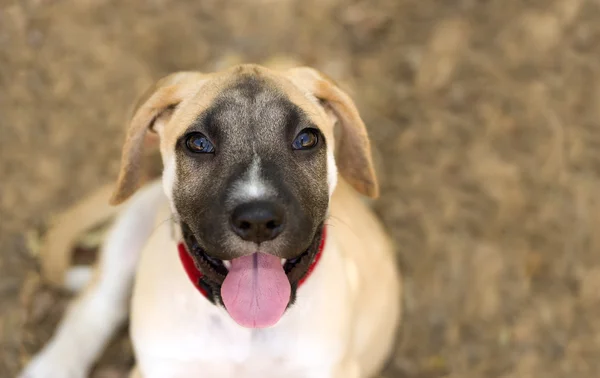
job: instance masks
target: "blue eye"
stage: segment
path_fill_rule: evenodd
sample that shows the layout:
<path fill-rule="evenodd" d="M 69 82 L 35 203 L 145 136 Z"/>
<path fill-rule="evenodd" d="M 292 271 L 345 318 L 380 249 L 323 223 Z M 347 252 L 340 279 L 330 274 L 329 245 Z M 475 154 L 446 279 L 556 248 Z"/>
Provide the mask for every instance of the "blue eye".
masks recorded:
<path fill-rule="evenodd" d="M 318 142 L 318 131 L 314 129 L 308 128 L 301 131 L 296 137 L 292 145 L 293 149 L 298 150 L 303 150 L 310 149 L 316 146 Z"/>
<path fill-rule="evenodd" d="M 193 153 L 214 153 L 214 148 L 213 144 L 209 141 L 207 137 L 201 133 L 190 133 L 186 138 L 185 143 L 188 150 Z"/>

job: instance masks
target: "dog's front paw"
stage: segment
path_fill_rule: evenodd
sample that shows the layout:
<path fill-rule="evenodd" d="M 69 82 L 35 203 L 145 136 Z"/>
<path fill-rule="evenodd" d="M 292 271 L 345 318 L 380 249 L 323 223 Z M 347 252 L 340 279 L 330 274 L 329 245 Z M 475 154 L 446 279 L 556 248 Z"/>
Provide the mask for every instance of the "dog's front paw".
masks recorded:
<path fill-rule="evenodd" d="M 47 353 L 43 352 L 36 356 L 29 362 L 21 373 L 17 378 L 86 378 L 88 375 L 88 367 L 80 363 L 71 356 L 67 356 L 63 354 L 59 355 L 51 352 Z"/>

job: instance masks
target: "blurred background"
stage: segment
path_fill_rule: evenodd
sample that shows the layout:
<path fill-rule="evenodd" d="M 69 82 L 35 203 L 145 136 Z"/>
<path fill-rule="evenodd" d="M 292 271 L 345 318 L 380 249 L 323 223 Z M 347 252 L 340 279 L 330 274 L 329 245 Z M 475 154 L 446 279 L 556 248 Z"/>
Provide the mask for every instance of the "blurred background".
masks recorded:
<path fill-rule="evenodd" d="M 405 284 L 405 315 L 395 358 L 381 377 L 523 378 L 600 377 L 600 231 L 600 182 L 600 0 L 261 0 L 249 1 L 93 0 L 4 0 L 0 2 L 0 377 L 13 377 L 27 359 L 49 338 L 69 296 L 47 286 L 39 275 L 35 244 L 50 218 L 97 187 L 116 178 L 127 115 L 137 96 L 162 75 L 181 69 L 215 70 L 240 62 L 264 62 L 289 57 L 326 72 L 351 93 L 363 115 L 375 145 L 383 194 L 374 206 L 396 240 Z M 96 378 L 124 377 L 133 359 L 124 329 L 93 372 Z"/>

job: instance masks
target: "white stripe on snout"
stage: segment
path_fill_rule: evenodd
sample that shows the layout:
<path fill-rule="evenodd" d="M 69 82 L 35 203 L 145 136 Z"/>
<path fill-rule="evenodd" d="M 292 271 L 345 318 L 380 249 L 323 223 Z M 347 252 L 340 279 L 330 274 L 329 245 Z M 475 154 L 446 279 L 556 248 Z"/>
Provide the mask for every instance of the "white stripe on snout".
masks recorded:
<path fill-rule="evenodd" d="M 243 189 L 246 195 L 250 197 L 260 197 L 266 194 L 267 190 L 265 183 L 261 180 L 260 173 L 260 157 L 256 156 L 254 159 L 248 172 L 248 178 L 245 184 Z"/>
<path fill-rule="evenodd" d="M 245 200 L 261 198 L 271 194 L 271 187 L 261 178 L 261 162 L 260 157 L 255 155 L 251 165 L 240 180 L 234 184 L 233 198 L 240 200 Z"/>

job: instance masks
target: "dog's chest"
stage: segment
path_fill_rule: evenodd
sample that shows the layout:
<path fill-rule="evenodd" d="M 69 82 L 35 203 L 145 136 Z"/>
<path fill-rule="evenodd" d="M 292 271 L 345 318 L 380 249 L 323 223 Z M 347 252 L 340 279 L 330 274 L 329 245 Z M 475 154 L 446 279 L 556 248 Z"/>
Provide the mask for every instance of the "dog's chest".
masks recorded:
<path fill-rule="evenodd" d="M 157 230 L 149 244 L 153 247 L 144 252 L 136 280 L 132 306 L 131 334 L 139 366 L 145 378 L 191 377 L 214 378 L 328 377 L 327 371 L 341 358 L 347 345 L 346 335 L 349 320 L 343 315 L 350 313 L 344 294 L 335 286 L 336 295 L 332 295 L 333 287 L 326 282 L 343 282 L 342 272 L 333 264 L 327 262 L 332 256 L 324 255 L 324 260 L 308 282 L 303 286 L 296 304 L 275 328 L 259 330 L 243 328 L 234 323 L 223 308 L 215 306 L 202 297 L 190 283 L 176 255 L 175 246 L 168 233 Z M 326 266 L 328 280 L 324 283 L 323 276 Z"/>
<path fill-rule="evenodd" d="M 318 370 L 328 370 L 340 347 L 329 343 L 320 343 L 316 340 L 296 333 L 292 334 L 254 330 L 243 332 L 236 328 L 230 328 L 219 321 L 217 316 L 207 320 L 211 329 L 201 326 L 196 329 L 190 329 L 187 336 L 175 330 L 170 335 L 160 334 L 147 334 L 136 341 L 137 358 L 145 378 L 159 377 L 243 378 L 315 377 L 321 374 Z"/>
<path fill-rule="evenodd" d="M 197 303 L 186 303 L 186 299 L 182 296 L 175 294 L 168 297 L 168 302 L 157 303 L 162 309 L 172 309 L 172 312 L 154 311 L 146 312 L 141 320 L 136 314 L 133 320 L 132 331 L 136 352 L 136 356 L 145 378 L 189 377 L 216 378 L 285 378 L 329 377 L 328 371 L 339 360 L 345 349 L 345 341 L 342 337 L 334 335 L 342 332 L 333 325 L 327 325 L 328 331 L 321 328 L 328 324 L 327 318 L 323 320 L 323 326 L 310 316 L 305 319 L 309 322 L 314 321 L 316 326 L 310 327 L 308 323 L 298 321 L 299 314 L 293 314 L 281 320 L 284 323 L 272 329 L 256 330 L 241 328 L 228 317 L 221 308 L 209 304 L 204 298 L 194 297 L 205 302 L 201 311 L 197 311 Z"/>
<path fill-rule="evenodd" d="M 315 340 L 304 338 L 299 334 L 289 335 L 276 334 L 260 331 L 254 331 L 246 338 L 234 337 L 228 339 L 232 342 L 228 344 L 220 340 L 212 345 L 220 344 L 220 351 L 210 359 L 201 358 L 198 362 L 198 371 L 202 371 L 203 377 L 244 378 L 262 377 L 267 378 L 294 377 L 303 378 L 315 376 L 315 370 L 327 369 L 331 363 L 330 359 L 335 360 L 335 351 L 338 347 L 334 345 L 323 343 L 315 345 Z M 212 375 L 206 375 L 209 370 Z"/>

